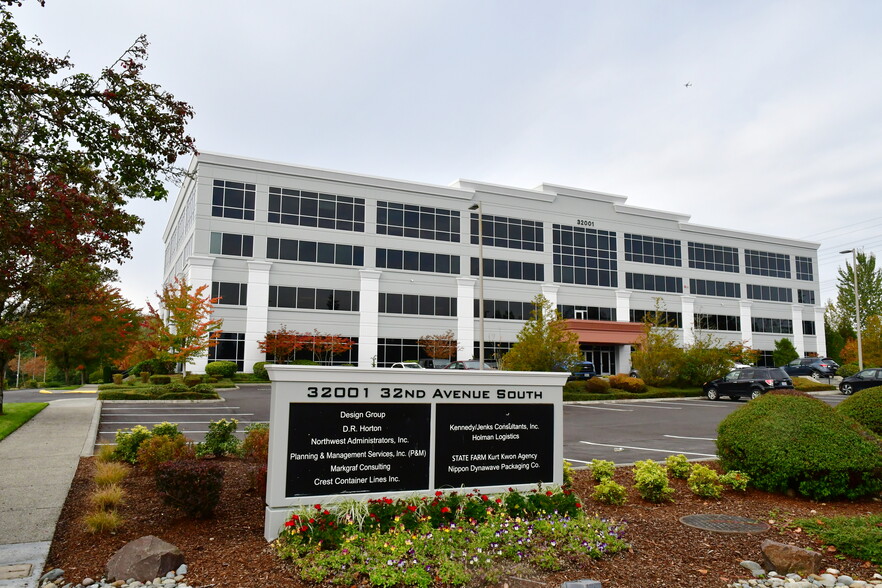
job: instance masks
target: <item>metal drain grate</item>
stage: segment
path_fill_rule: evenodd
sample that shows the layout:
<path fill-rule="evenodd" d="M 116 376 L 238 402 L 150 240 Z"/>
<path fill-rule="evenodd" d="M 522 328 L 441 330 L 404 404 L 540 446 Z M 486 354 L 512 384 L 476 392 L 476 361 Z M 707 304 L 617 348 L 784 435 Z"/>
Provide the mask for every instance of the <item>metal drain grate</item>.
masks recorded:
<path fill-rule="evenodd" d="M 761 533 L 769 530 L 769 525 L 764 522 L 737 516 L 720 514 L 697 514 L 685 516 L 680 518 L 680 522 L 688 526 L 714 532 L 725 533 Z"/>

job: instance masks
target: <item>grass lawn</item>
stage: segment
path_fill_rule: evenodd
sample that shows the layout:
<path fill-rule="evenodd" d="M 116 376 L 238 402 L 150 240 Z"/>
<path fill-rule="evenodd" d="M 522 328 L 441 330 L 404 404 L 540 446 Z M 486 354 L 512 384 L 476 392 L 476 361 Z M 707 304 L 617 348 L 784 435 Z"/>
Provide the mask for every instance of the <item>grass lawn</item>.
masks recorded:
<path fill-rule="evenodd" d="M 3 403 L 3 414 L 0 414 L 0 440 L 2 440 L 46 407 L 49 403 Z"/>

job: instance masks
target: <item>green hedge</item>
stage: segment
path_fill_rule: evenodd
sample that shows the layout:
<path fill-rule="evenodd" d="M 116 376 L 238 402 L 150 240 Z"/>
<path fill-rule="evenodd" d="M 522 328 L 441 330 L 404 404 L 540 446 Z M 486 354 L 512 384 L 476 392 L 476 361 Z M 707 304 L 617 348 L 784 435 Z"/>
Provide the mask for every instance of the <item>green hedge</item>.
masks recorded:
<path fill-rule="evenodd" d="M 821 500 L 842 497 L 852 499 L 882 491 L 882 451 L 870 433 L 823 402 L 798 391 L 787 394 L 771 392 L 751 401 L 725 418 L 718 427 L 717 446 L 720 463 L 724 471 L 737 470 L 746 473 L 755 487 L 772 492 L 795 491 L 812 499 Z"/>
<path fill-rule="evenodd" d="M 873 387 L 862 390 L 847 398 L 835 408 L 838 412 L 856 421 L 877 435 L 882 436 L 882 387 Z"/>
<path fill-rule="evenodd" d="M 98 399 L 103 400 L 192 400 L 219 399 L 218 394 L 210 384 L 199 384 L 190 389 L 180 382 L 161 386 L 146 386 L 134 388 L 128 386 L 99 390 Z"/>

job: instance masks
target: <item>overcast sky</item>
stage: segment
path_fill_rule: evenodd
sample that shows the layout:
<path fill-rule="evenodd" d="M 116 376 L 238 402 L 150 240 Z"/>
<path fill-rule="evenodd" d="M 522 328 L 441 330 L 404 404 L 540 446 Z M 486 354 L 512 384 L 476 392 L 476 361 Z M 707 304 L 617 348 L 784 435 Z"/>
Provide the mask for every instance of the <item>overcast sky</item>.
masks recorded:
<path fill-rule="evenodd" d="M 547 1 L 434 1 L 148 0 L 47 0 L 45 9 L 28 0 L 25 7 L 10 9 L 23 32 L 42 38 L 46 52 L 70 55 L 78 71 L 96 73 L 111 63 L 143 32 L 151 42 L 146 78 L 193 105 L 196 115 L 189 129 L 200 150 L 420 182 L 446 185 L 460 178 L 527 188 L 546 182 L 627 196 L 629 204 L 691 215 L 693 223 L 820 242 L 819 263 L 822 302 L 835 296 L 836 270 L 849 258 L 838 251 L 855 247 L 876 253 L 882 240 L 882 1 Z M 147 221 L 135 243 L 134 258 L 121 269 L 121 292 L 139 307 L 162 287 L 163 233 L 177 191 L 174 187 L 168 203 L 136 203 L 132 208 Z"/>

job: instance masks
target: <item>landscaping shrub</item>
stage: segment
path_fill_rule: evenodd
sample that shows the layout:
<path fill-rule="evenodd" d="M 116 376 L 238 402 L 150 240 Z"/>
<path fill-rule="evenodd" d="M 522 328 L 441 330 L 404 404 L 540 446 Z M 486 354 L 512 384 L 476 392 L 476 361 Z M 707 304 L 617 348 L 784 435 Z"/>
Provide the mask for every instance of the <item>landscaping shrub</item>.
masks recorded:
<path fill-rule="evenodd" d="M 289 362 L 293 365 L 319 365 L 319 363 L 315 361 L 306 359 L 298 359 L 291 362 Z"/>
<path fill-rule="evenodd" d="M 165 385 L 171 382 L 171 375 L 153 375 L 149 377 L 149 383 L 155 385 Z"/>
<path fill-rule="evenodd" d="M 811 378 L 798 376 L 792 378 L 793 384 L 795 389 L 806 392 L 836 390 L 835 386 L 818 382 Z"/>
<path fill-rule="evenodd" d="M 835 408 L 838 412 L 856 421 L 878 436 L 882 436 L 882 387 L 872 387 L 860 391 L 853 395 L 848 397 Z"/>
<path fill-rule="evenodd" d="M 580 395 L 584 394 L 587 390 L 586 386 L 588 381 L 586 380 L 573 380 L 565 383 L 564 388 L 564 392 L 565 396 Z"/>
<path fill-rule="evenodd" d="M 837 369 L 836 374 L 837 376 L 846 377 L 852 376 L 860 371 L 859 365 L 855 363 L 847 363 L 842 365 Z"/>
<path fill-rule="evenodd" d="M 164 422 L 156 424 L 151 431 L 152 436 L 157 436 L 176 437 L 184 435 L 179 429 L 177 424 L 164 421 Z"/>
<path fill-rule="evenodd" d="M 225 471 L 220 465 L 198 460 L 168 461 L 158 466 L 155 473 L 156 486 L 162 497 L 165 504 L 173 506 L 183 511 L 186 515 L 196 518 L 204 518 L 212 515 L 220 499 Z"/>
<path fill-rule="evenodd" d="M 253 365 L 252 372 L 255 378 L 263 380 L 268 380 L 268 374 L 265 366 L 268 362 L 262 361 L 264 362 L 257 362 Z"/>
<path fill-rule="evenodd" d="M 203 379 L 202 375 L 194 374 L 191 374 L 184 376 L 183 381 L 184 385 L 191 388 L 197 385 L 202 383 Z"/>
<path fill-rule="evenodd" d="M 841 553 L 868 562 L 877 566 L 882 565 L 882 514 L 872 514 L 866 516 L 852 517 L 841 516 L 837 517 L 814 517 L 807 519 L 795 519 L 792 524 L 801 528 L 808 534 L 819 539 L 825 544 L 833 546 Z"/>
<path fill-rule="evenodd" d="M 141 425 L 137 425 L 131 429 L 121 429 L 117 431 L 115 439 L 116 447 L 114 451 L 114 459 L 118 461 L 123 461 L 132 464 L 137 463 L 137 453 L 141 443 L 150 438 L 151 434 L 150 430 Z"/>
<path fill-rule="evenodd" d="M 123 525 L 123 520 L 120 514 L 114 510 L 99 510 L 89 514 L 84 517 L 83 522 L 88 532 L 95 533 L 103 533 L 105 532 L 112 533 L 118 530 Z"/>
<path fill-rule="evenodd" d="M 732 470 L 722 475 L 719 479 L 721 483 L 728 486 L 737 491 L 746 491 L 749 481 L 749 477 L 745 474 L 736 470 Z"/>
<path fill-rule="evenodd" d="M 122 504 L 125 498 L 125 492 L 118 484 L 111 484 L 97 490 L 89 497 L 91 503 L 96 509 L 105 511 L 113 509 Z"/>
<path fill-rule="evenodd" d="M 89 383 L 94 384 L 99 384 L 104 382 L 104 377 L 103 370 L 99 369 L 89 374 L 88 379 Z"/>
<path fill-rule="evenodd" d="M 110 485 L 117 484 L 126 478 L 129 474 L 130 468 L 125 464 L 113 461 L 99 462 L 96 465 L 96 472 L 93 479 L 96 485 L 100 487 L 105 487 Z"/>
<path fill-rule="evenodd" d="M 237 364 L 235 362 L 227 361 L 217 361 L 213 362 L 209 362 L 206 366 L 205 371 L 207 375 L 225 378 L 232 378 L 235 374 L 238 368 Z"/>
<path fill-rule="evenodd" d="M 666 458 L 665 465 L 668 471 L 676 478 L 684 480 L 688 478 L 692 469 L 692 465 L 683 453 L 676 455 L 671 455 Z"/>
<path fill-rule="evenodd" d="M 605 460 L 593 459 L 590 463 L 590 467 L 593 479 L 597 482 L 601 482 L 612 478 L 615 472 L 615 466 L 614 462 Z"/>
<path fill-rule="evenodd" d="M 726 417 L 718 426 L 717 449 L 723 471 L 737 470 L 745 473 L 756 488 L 772 492 L 794 490 L 807 497 L 818 500 L 842 497 L 851 499 L 875 493 L 882 489 L 882 455 L 878 442 L 869 438 L 870 433 L 822 401 L 797 392 L 793 394 L 768 393 L 746 404 Z"/>
<path fill-rule="evenodd" d="M 148 473 L 155 472 L 159 465 L 165 462 L 195 459 L 195 451 L 190 441 L 181 434 L 175 436 L 155 435 L 140 444 L 137 454 L 137 466 Z"/>
<path fill-rule="evenodd" d="M 149 383 L 150 372 L 148 371 L 142 371 L 139 373 L 141 382 L 145 384 Z"/>
<path fill-rule="evenodd" d="M 692 466 L 691 471 L 687 479 L 687 485 L 691 491 L 699 497 L 708 498 L 719 498 L 723 491 L 723 486 L 719 480 L 719 474 L 714 470 L 704 465 L 696 463 Z"/>
<path fill-rule="evenodd" d="M 666 469 L 661 465 L 651 460 L 639 461 L 634 463 L 634 468 L 635 488 L 643 499 L 652 502 L 658 503 L 671 500 L 671 495 L 674 493 L 674 489 L 670 487 Z"/>
<path fill-rule="evenodd" d="M 112 375 L 113 383 L 116 385 L 122 385 L 123 383 L 123 374 L 121 373 L 115 373 Z"/>
<path fill-rule="evenodd" d="M 616 374 L 609 377 L 609 383 L 612 388 L 634 393 L 642 393 L 646 391 L 647 387 L 643 379 L 630 377 L 626 374 Z"/>
<path fill-rule="evenodd" d="M 585 381 L 585 385 L 584 388 L 587 393 L 609 393 L 610 387 L 610 382 L 605 378 L 597 376 Z"/>
<path fill-rule="evenodd" d="M 610 478 L 608 478 L 595 485 L 592 495 L 592 498 L 602 503 L 617 506 L 622 506 L 627 500 L 627 489 Z"/>
<path fill-rule="evenodd" d="M 26 388 L 37 388 L 45 386 L 45 383 L 40 383 L 33 379 L 30 380 L 27 380 L 24 384 L 25 389 Z"/>
<path fill-rule="evenodd" d="M 205 383 L 201 383 L 194 386 L 190 391 L 197 394 L 207 396 L 218 397 L 214 387 L 209 384 Z"/>
<path fill-rule="evenodd" d="M 269 426 L 265 423 L 252 423 L 245 428 L 245 437 L 242 443 L 241 451 L 244 458 L 250 461 L 266 465 L 268 458 L 269 432 Z"/>
<path fill-rule="evenodd" d="M 196 449 L 196 453 L 198 457 L 202 457 L 210 455 L 217 457 L 221 457 L 225 455 L 239 455 L 241 442 L 234 434 L 238 425 L 238 419 L 221 419 L 209 423 L 208 428 L 209 430 L 205 437 L 204 441 L 197 444 Z"/>

